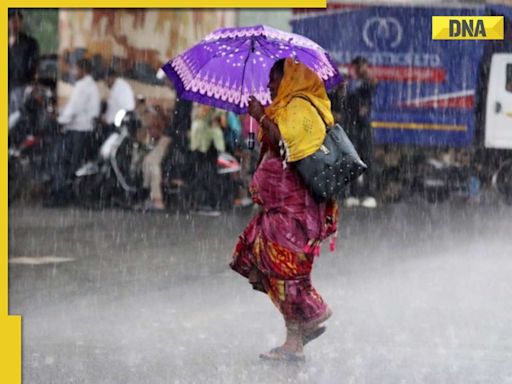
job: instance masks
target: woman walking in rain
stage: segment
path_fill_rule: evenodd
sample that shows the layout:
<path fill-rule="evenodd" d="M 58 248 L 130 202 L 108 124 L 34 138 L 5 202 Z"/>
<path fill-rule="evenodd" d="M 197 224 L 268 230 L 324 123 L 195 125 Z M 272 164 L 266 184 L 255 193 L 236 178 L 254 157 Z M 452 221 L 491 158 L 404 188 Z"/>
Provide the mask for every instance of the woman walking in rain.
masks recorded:
<path fill-rule="evenodd" d="M 253 218 L 240 237 L 230 267 L 248 279 L 254 288 L 267 294 L 284 317 L 287 332 L 285 344 L 261 355 L 262 359 L 284 361 L 304 361 L 303 346 L 326 331 L 322 325 L 331 315 L 330 309 L 312 285 L 311 276 L 313 261 L 319 253 L 321 241 L 336 231 L 337 221 L 337 202 L 318 203 L 314 200 L 294 169 L 294 162 L 303 159 L 318 150 L 324 141 L 327 126 L 334 124 L 329 101 L 323 82 L 308 66 L 289 58 L 276 61 L 271 70 L 268 86 L 273 103 L 265 109 L 255 97 L 249 100 L 249 114 L 261 124 L 258 138 L 261 143 L 260 161 L 250 187 L 252 198 L 262 208 L 260 213 Z"/>

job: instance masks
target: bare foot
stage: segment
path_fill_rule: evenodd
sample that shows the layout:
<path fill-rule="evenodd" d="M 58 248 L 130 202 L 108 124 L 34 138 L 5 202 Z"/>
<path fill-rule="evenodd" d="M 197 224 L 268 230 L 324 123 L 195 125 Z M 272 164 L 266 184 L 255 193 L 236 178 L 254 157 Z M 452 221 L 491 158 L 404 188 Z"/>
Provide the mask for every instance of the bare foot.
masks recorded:
<path fill-rule="evenodd" d="M 165 205 L 161 199 L 154 199 L 152 202 L 154 208 L 157 209 L 162 210 L 160 209 L 165 209 Z"/>

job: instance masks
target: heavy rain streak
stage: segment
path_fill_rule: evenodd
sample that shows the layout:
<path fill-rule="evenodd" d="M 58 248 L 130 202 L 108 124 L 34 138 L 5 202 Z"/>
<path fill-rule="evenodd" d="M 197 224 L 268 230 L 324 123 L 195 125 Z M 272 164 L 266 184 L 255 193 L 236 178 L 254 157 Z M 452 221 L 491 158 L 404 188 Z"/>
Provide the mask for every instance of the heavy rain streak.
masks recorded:
<path fill-rule="evenodd" d="M 390 384 L 401 383 L 508 383 L 512 381 L 512 236 L 512 5 L 509 0 L 495 2 L 452 0 L 383 1 L 329 0 L 326 9 L 8 9 L 8 83 L 9 313 L 22 315 L 22 383 L 249 383 Z M 433 16 L 484 18 L 478 29 L 488 28 L 485 40 L 454 32 L 440 39 L 433 31 Z"/>

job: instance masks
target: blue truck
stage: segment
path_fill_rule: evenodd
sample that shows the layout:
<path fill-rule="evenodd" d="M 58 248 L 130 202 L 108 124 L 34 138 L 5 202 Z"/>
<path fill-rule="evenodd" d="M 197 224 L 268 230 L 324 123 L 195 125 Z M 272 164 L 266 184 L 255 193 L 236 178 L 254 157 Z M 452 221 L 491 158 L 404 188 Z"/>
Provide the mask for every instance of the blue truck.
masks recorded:
<path fill-rule="evenodd" d="M 293 31 L 311 38 L 327 50 L 344 71 L 355 56 L 364 56 L 369 60 L 374 76 L 380 81 L 374 101 L 372 119 L 376 143 L 416 144 L 423 146 L 439 146 L 462 147 L 474 144 L 477 129 L 484 128 L 478 126 L 477 108 L 482 104 L 482 72 L 486 60 L 491 60 L 493 77 L 486 94 L 494 94 L 506 89 L 507 77 L 512 76 L 512 36 L 510 22 L 512 15 L 512 7 L 487 5 L 470 7 L 394 6 L 363 6 L 359 5 L 328 9 L 326 12 L 298 14 L 291 23 Z M 507 18 L 507 37 L 504 42 L 480 41 L 453 41 L 431 40 L 431 19 L 435 15 L 458 16 L 503 15 Z M 508 116 L 507 112 L 502 116 L 489 116 L 495 125 L 512 124 L 512 115 Z M 512 92 L 507 92 L 501 105 L 509 104 L 508 109 L 512 113 Z M 492 55 L 499 52 L 500 59 L 492 60 Z M 507 146 L 512 147 L 512 135 Z"/>
<path fill-rule="evenodd" d="M 376 144 L 413 148 L 423 151 L 456 149 L 473 151 L 477 148 L 512 150 L 512 7 L 500 5 L 462 6 L 385 6 L 328 4 L 328 9 L 323 11 L 297 12 L 291 23 L 293 32 L 309 37 L 327 50 L 343 72 L 347 72 L 350 62 L 357 56 L 363 56 L 369 61 L 373 75 L 379 82 L 372 106 L 372 127 Z M 505 39 L 501 41 L 462 41 L 432 40 L 432 16 L 481 16 L 486 15 L 503 15 L 505 20 Z"/>

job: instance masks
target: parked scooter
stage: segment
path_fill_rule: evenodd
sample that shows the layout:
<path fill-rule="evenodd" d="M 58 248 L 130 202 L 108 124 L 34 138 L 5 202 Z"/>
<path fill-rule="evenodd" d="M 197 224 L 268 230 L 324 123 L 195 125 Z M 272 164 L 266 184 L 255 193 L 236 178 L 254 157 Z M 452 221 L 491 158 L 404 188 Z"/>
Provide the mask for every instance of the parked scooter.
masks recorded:
<path fill-rule="evenodd" d="M 44 183 L 48 177 L 48 154 L 51 142 L 57 131 L 58 125 L 54 115 L 54 95 L 50 88 L 37 84 L 28 89 L 21 109 L 9 115 L 8 183 L 8 198 L 9 204 L 19 196 L 20 192 L 28 187 Z"/>

